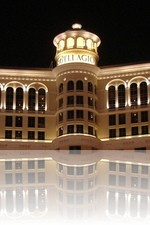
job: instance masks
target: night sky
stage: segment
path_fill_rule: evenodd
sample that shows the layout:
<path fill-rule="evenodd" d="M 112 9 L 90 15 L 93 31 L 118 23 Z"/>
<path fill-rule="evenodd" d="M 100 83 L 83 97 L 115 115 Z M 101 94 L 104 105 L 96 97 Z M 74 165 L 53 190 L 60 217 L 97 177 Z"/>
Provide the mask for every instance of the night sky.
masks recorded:
<path fill-rule="evenodd" d="M 101 40 L 101 44 L 99 48 L 99 56 L 100 54 L 99 66 L 105 66 L 123 64 L 150 62 L 150 12 L 149 1 L 141 0 L 90 0 L 70 1 L 60 0 L 17 0 L 1 0 L 0 5 L 0 68 L 8 67 L 12 68 L 16 67 L 29 68 L 33 67 L 40 68 L 48 68 L 55 57 L 55 48 L 53 44 L 54 37 L 60 33 L 70 29 L 73 23 L 81 23 L 83 29 L 97 34 Z"/>

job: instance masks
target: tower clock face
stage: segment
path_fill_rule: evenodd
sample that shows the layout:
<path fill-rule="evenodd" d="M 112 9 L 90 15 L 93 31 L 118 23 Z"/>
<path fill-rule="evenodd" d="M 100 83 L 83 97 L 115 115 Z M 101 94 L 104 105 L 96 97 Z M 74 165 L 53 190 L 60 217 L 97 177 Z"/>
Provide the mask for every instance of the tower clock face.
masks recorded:
<path fill-rule="evenodd" d="M 95 57 L 92 56 L 92 55 L 84 53 L 85 54 L 80 53 L 76 54 L 78 53 L 73 53 L 69 54 L 63 54 L 59 57 L 58 57 L 57 61 L 57 65 L 60 65 L 70 63 L 75 63 L 73 62 L 80 63 L 85 63 L 95 65 L 96 63 Z"/>

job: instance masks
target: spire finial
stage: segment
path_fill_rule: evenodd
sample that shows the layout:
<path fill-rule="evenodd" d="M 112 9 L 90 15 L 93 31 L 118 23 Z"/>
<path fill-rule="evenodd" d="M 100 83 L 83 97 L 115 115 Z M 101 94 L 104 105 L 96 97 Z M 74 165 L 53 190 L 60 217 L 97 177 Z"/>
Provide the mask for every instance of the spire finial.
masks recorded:
<path fill-rule="evenodd" d="M 74 23 L 72 26 L 72 29 L 81 29 L 82 27 L 82 25 L 78 23 Z"/>

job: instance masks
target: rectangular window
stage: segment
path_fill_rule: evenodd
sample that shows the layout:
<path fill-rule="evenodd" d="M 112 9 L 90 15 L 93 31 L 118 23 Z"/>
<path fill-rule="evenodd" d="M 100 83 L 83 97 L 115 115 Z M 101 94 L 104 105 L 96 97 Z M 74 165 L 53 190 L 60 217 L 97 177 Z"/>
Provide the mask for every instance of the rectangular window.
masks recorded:
<path fill-rule="evenodd" d="M 63 106 L 63 98 L 59 99 L 59 108 L 62 108 Z"/>
<path fill-rule="evenodd" d="M 90 165 L 89 167 L 88 165 L 88 174 L 92 174 L 94 171 L 94 165 Z"/>
<path fill-rule="evenodd" d="M 83 110 L 77 110 L 76 113 L 76 118 L 79 119 L 83 119 Z"/>
<path fill-rule="evenodd" d="M 144 174 L 148 174 L 149 167 L 144 165 L 142 166 L 141 167 L 141 173 Z"/>
<path fill-rule="evenodd" d="M 67 183 L 67 189 L 70 190 L 74 190 L 74 180 L 68 180 Z"/>
<path fill-rule="evenodd" d="M 119 128 L 119 137 L 127 136 L 126 135 L 126 128 Z"/>
<path fill-rule="evenodd" d="M 62 122 L 63 120 L 63 112 L 60 112 L 59 115 L 58 119 L 59 117 L 59 122 Z"/>
<path fill-rule="evenodd" d="M 76 96 L 76 104 L 79 105 L 83 105 L 83 96 Z"/>
<path fill-rule="evenodd" d="M 45 172 L 38 172 L 38 183 L 45 183 Z"/>
<path fill-rule="evenodd" d="M 5 119 L 5 126 L 7 126 L 11 127 L 12 126 L 13 118 L 12 116 L 6 116 Z"/>
<path fill-rule="evenodd" d="M 138 177 L 131 177 L 131 187 L 136 188 L 138 187 Z"/>
<path fill-rule="evenodd" d="M 92 126 L 88 126 L 88 134 L 93 135 L 94 135 L 94 130 Z"/>
<path fill-rule="evenodd" d="M 38 134 L 38 140 L 45 140 L 45 132 L 39 131 Z"/>
<path fill-rule="evenodd" d="M 68 167 L 67 168 L 67 174 L 70 175 L 74 175 L 74 167 L 70 166 Z"/>
<path fill-rule="evenodd" d="M 38 169 L 44 169 L 45 167 L 45 160 L 38 160 Z"/>
<path fill-rule="evenodd" d="M 6 130 L 5 133 L 5 138 L 8 139 L 12 139 L 12 131 L 10 130 Z"/>
<path fill-rule="evenodd" d="M 139 169 L 138 165 L 132 165 L 131 168 L 131 172 L 134 173 L 138 173 L 138 169 Z"/>
<path fill-rule="evenodd" d="M 74 96 L 68 96 L 67 99 L 67 105 L 69 106 L 74 105 Z"/>
<path fill-rule="evenodd" d="M 138 113 L 136 112 L 132 113 L 131 114 L 131 123 L 137 123 L 138 121 Z"/>
<path fill-rule="evenodd" d="M 94 116 L 93 112 L 88 112 L 88 120 L 93 121 L 94 121 Z"/>
<path fill-rule="evenodd" d="M 15 169 L 17 170 L 20 169 L 18 170 L 22 169 L 22 162 L 20 161 L 16 161 L 15 164 Z"/>
<path fill-rule="evenodd" d="M 131 130 L 131 134 L 134 135 L 138 135 L 138 127 L 132 127 Z"/>
<path fill-rule="evenodd" d="M 16 116 L 15 125 L 17 127 L 22 127 L 22 123 L 23 121 L 21 116 Z"/>
<path fill-rule="evenodd" d="M 141 122 L 147 122 L 148 120 L 148 111 L 142 111 L 141 114 Z"/>
<path fill-rule="evenodd" d="M 126 124 L 126 114 L 119 114 L 119 124 Z"/>
<path fill-rule="evenodd" d="M 28 117 L 28 127 L 35 127 L 35 117 Z"/>
<path fill-rule="evenodd" d="M 148 179 L 146 178 L 141 178 L 141 188 L 144 189 L 148 189 Z"/>
<path fill-rule="evenodd" d="M 124 176 L 119 175 L 119 186 L 120 186 L 124 187 L 126 184 L 126 177 Z"/>
<path fill-rule="evenodd" d="M 15 138 L 18 139 L 22 139 L 22 131 L 15 131 Z"/>
<path fill-rule="evenodd" d="M 92 97 L 88 97 L 88 106 L 93 107 L 94 105 L 94 101 Z"/>
<path fill-rule="evenodd" d="M 28 163 L 28 169 L 34 169 L 35 167 L 35 161 L 33 160 L 29 160 Z"/>
<path fill-rule="evenodd" d="M 76 170 L 76 175 L 83 175 L 83 167 L 77 167 Z"/>
<path fill-rule="evenodd" d="M 119 172 L 126 172 L 126 164 L 122 163 L 119 163 Z"/>
<path fill-rule="evenodd" d="M 71 110 L 67 111 L 67 119 L 70 120 L 74 119 L 74 110 Z"/>
<path fill-rule="evenodd" d="M 76 132 L 79 133 L 83 133 L 83 125 L 76 125 Z"/>
<path fill-rule="evenodd" d="M 67 133 L 69 134 L 70 133 L 74 133 L 74 125 L 68 125 L 67 128 Z"/>
<path fill-rule="evenodd" d="M 142 126 L 141 129 L 141 133 L 144 134 L 148 134 L 149 133 L 148 128 L 150 128 L 146 125 L 147 126 Z"/>
<path fill-rule="evenodd" d="M 109 171 L 116 171 L 116 163 L 114 162 L 110 162 L 109 165 Z"/>
<path fill-rule="evenodd" d="M 12 170 L 12 161 L 5 161 L 5 170 Z"/>
<path fill-rule="evenodd" d="M 109 125 L 116 125 L 116 115 L 109 115 Z"/>
<path fill-rule="evenodd" d="M 109 175 L 109 185 L 116 185 L 116 175 Z"/>
<path fill-rule="evenodd" d="M 116 129 L 110 129 L 109 132 L 109 138 L 117 137 L 116 136 Z"/>
<path fill-rule="evenodd" d="M 5 174 L 5 183 L 8 184 L 12 184 L 13 182 L 13 177 L 11 173 L 7 173 L 9 174 Z"/>
<path fill-rule="evenodd" d="M 60 136 L 63 135 L 63 127 L 60 127 L 58 131 L 58 135 Z"/>
<path fill-rule="evenodd" d="M 38 128 L 45 128 L 45 117 L 38 117 Z"/>
<path fill-rule="evenodd" d="M 28 131 L 28 139 L 30 140 L 34 140 L 35 138 L 35 132 L 33 131 Z"/>
<path fill-rule="evenodd" d="M 28 174 L 28 183 L 35 183 L 35 173 L 33 172 L 29 173 Z"/>
<path fill-rule="evenodd" d="M 15 183 L 18 184 L 22 184 L 23 180 L 22 175 L 22 173 L 16 173 L 15 176 Z"/>

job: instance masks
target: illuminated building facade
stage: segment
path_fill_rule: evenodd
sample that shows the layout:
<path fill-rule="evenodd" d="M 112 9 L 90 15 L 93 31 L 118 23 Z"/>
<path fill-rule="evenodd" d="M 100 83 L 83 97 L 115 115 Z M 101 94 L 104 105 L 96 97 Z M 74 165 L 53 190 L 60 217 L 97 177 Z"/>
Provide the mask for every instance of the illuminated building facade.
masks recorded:
<path fill-rule="evenodd" d="M 150 127 L 149 123 L 150 119 L 150 111 L 149 107 L 150 101 L 150 63 L 109 67 L 104 67 L 100 68 L 98 65 L 99 58 L 98 51 L 101 41 L 98 36 L 83 29 L 80 24 L 73 24 L 71 29 L 60 34 L 55 37 L 53 42 L 56 48 L 56 53 L 55 57 L 56 65 L 54 68 L 46 69 L 0 69 L 0 149 L 65 149 L 83 149 L 88 150 L 93 149 L 150 149 Z"/>

